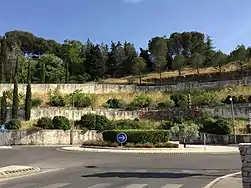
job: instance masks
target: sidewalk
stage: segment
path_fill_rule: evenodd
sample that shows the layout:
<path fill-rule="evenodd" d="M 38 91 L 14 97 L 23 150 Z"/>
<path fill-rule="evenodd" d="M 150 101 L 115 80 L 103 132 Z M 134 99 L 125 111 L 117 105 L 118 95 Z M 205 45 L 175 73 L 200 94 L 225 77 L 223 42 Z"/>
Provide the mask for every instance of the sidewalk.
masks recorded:
<path fill-rule="evenodd" d="M 242 188 L 242 179 L 239 175 L 234 177 L 229 177 L 221 180 L 211 187 L 212 188 Z"/>
<path fill-rule="evenodd" d="M 110 148 L 104 147 L 106 148 L 98 147 L 89 148 L 91 147 L 86 148 L 82 147 L 63 147 L 59 150 L 68 151 L 74 151 L 93 152 L 103 152 L 122 153 L 153 153 L 151 154 L 158 153 L 168 153 L 172 154 L 187 153 L 239 153 L 239 150 L 237 146 L 209 146 L 209 145 L 205 147 L 202 145 L 188 145 L 187 148 L 120 148 L 122 147 L 116 148 Z"/>

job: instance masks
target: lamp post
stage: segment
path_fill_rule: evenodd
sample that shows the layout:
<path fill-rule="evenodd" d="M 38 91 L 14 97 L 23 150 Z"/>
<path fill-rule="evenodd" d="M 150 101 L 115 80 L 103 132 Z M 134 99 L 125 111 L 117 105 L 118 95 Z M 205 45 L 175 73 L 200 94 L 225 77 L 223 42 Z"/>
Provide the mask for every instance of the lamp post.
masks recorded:
<path fill-rule="evenodd" d="M 70 145 L 73 145 L 73 135 L 74 125 L 75 121 L 74 123 L 75 119 L 74 121 L 75 117 L 74 119 L 75 112 L 74 109 L 75 111 L 74 104 L 74 98 L 75 92 L 73 92 L 72 97 L 72 122 L 70 136 Z"/>
<path fill-rule="evenodd" d="M 234 139 L 235 145 L 237 143 L 236 132 L 235 120 L 234 115 L 234 110 L 233 99 L 231 96 L 229 99 L 231 103 L 231 107 L 232 119 L 232 123 L 234 131 Z"/>

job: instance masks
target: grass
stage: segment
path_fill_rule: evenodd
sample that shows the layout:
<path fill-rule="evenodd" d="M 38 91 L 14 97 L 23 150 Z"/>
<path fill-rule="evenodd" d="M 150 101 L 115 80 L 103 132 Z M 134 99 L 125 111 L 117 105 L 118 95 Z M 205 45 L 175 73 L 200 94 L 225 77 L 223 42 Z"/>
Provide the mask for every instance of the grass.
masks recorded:
<path fill-rule="evenodd" d="M 33 121 L 21 121 L 21 129 L 19 130 L 26 130 L 31 128 L 35 125 L 37 121 L 35 120 L 31 120 Z"/>
<path fill-rule="evenodd" d="M 251 86 L 243 85 L 236 85 L 231 87 L 231 91 L 230 92 L 229 87 L 220 88 L 216 89 L 204 90 L 195 90 L 191 91 L 191 99 L 193 104 L 197 104 L 199 105 L 203 103 L 208 103 L 213 105 L 217 105 L 222 104 L 221 102 L 226 99 L 228 95 L 236 96 L 237 97 L 241 95 L 246 96 L 250 96 L 251 94 Z M 99 108 L 103 106 L 106 102 L 107 100 L 112 99 L 122 99 L 125 104 L 129 104 L 136 96 L 141 95 L 147 96 L 151 98 L 152 99 L 154 104 L 158 104 L 159 102 L 170 101 L 170 96 L 175 93 L 170 93 L 152 92 L 146 93 L 142 92 L 134 93 L 120 92 L 122 93 L 115 93 L 97 94 L 95 95 L 96 101 L 93 107 L 95 108 Z M 49 94 L 45 94 L 35 93 L 31 96 L 34 98 L 38 98 L 42 99 L 42 106 L 46 106 L 49 101 Z M 185 91 L 181 93 L 187 94 L 189 93 Z"/>
<path fill-rule="evenodd" d="M 103 83 L 112 84 L 128 84 L 128 79 L 132 78 L 134 76 L 126 76 L 128 77 L 118 78 L 110 78 L 102 80 Z M 151 73 L 149 74 L 145 74 L 142 79 L 142 83 L 145 84 L 155 84 L 149 80 L 158 79 L 159 79 L 159 74 L 157 73 Z M 234 63 L 230 63 L 222 67 L 222 72 L 230 72 L 238 70 L 238 66 Z M 179 76 L 178 71 L 167 71 L 162 73 L 162 79 L 174 78 Z M 208 75 L 210 74 L 219 72 L 218 70 L 212 67 L 207 67 L 209 68 L 201 68 L 200 70 L 200 74 L 203 75 Z M 195 75 L 197 74 L 197 70 L 196 69 L 188 68 L 184 68 L 182 71 L 182 76 Z M 135 84 L 139 84 L 139 79 L 138 81 L 137 77 L 133 83 Z"/>

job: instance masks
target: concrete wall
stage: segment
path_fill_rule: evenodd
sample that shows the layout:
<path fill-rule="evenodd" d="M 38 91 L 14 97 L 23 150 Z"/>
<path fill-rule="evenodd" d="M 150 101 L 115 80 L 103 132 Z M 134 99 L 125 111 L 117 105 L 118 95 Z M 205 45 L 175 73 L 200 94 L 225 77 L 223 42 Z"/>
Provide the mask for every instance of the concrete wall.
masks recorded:
<path fill-rule="evenodd" d="M 89 83 L 89 84 L 31 84 L 32 92 L 37 93 L 46 93 L 52 91 L 57 90 L 63 93 L 71 93 L 78 89 L 82 89 L 86 93 L 94 93 L 98 94 L 107 93 L 132 92 L 164 92 L 177 91 L 197 89 L 208 88 L 212 88 L 229 86 L 239 84 L 251 84 L 251 77 L 247 77 L 239 80 L 232 80 L 212 82 L 203 82 L 205 83 L 193 82 L 179 83 L 174 85 L 152 86 L 147 86 L 125 85 L 102 84 Z M 13 89 L 13 84 L 0 84 L 0 93 L 7 90 Z M 19 84 L 19 92 L 24 93 L 26 92 L 26 84 Z"/>
<path fill-rule="evenodd" d="M 110 120 L 133 119 L 137 118 L 141 119 L 164 120 L 172 119 L 176 116 L 181 116 L 189 118 L 194 113 L 192 111 L 185 110 L 181 108 L 172 108 L 164 110 L 146 110 L 130 111 L 126 111 L 114 109 L 101 109 L 81 108 L 77 108 L 67 107 L 40 107 L 31 109 L 31 120 L 36 120 L 42 117 L 49 117 L 53 118 L 55 116 L 64 116 L 72 120 L 74 114 L 74 120 L 80 120 L 82 115 L 92 113 L 105 116 Z M 223 105 L 225 106 L 211 107 L 205 107 L 200 109 L 200 111 L 207 112 L 213 116 L 216 116 L 224 118 L 232 118 L 231 105 Z M 236 118 L 248 118 L 251 111 L 251 104 L 246 104 L 244 105 L 235 105 L 234 109 L 234 113 Z M 24 110 L 19 110 L 19 116 L 24 120 Z M 8 109 L 7 118 L 8 120 L 11 116 L 11 109 Z"/>
<path fill-rule="evenodd" d="M 9 130 L 11 131 L 6 131 L 3 136 L 5 141 L 5 145 L 70 145 L 71 137 L 71 131 L 55 130 L 51 130 L 29 131 L 19 131 Z M 90 131 L 84 132 L 80 130 L 74 130 L 72 136 L 73 134 L 72 140 L 73 144 L 77 144 L 81 145 L 84 141 L 93 140 L 102 140 L 102 134 L 100 134 L 95 131 Z"/>
<path fill-rule="evenodd" d="M 242 182 L 243 188 L 251 188 L 251 141 L 250 143 L 240 144 L 239 143 L 239 148 L 241 157 L 242 167 Z"/>

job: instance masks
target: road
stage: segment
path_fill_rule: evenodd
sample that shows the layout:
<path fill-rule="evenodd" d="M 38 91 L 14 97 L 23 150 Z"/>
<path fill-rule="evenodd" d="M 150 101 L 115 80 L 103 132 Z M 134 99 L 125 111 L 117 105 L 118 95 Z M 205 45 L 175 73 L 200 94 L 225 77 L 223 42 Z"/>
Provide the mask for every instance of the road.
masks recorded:
<path fill-rule="evenodd" d="M 0 150 L 0 167 L 11 165 L 24 165 L 40 167 L 44 173 L 5 181 L 0 181 L 0 187 L 3 188 L 91 188 L 201 188 L 217 177 L 227 174 L 240 171 L 240 158 L 239 154 L 153 154 L 126 154 L 104 153 L 68 152 L 57 151 L 55 147 L 51 148 L 21 147 L 7 150 Z M 58 171 L 49 171 L 55 169 Z"/>

